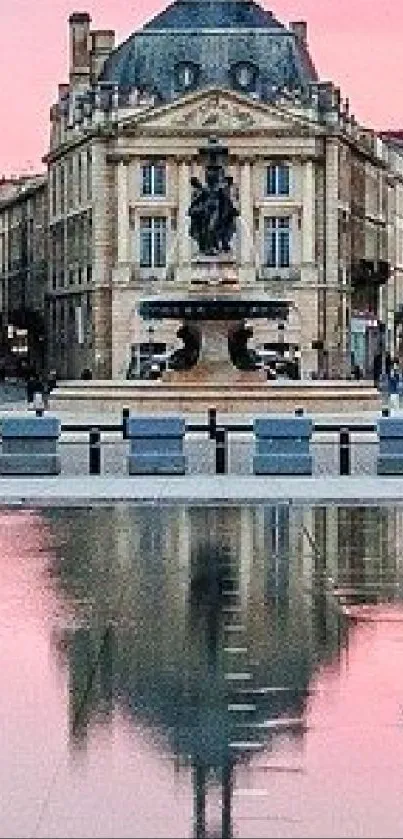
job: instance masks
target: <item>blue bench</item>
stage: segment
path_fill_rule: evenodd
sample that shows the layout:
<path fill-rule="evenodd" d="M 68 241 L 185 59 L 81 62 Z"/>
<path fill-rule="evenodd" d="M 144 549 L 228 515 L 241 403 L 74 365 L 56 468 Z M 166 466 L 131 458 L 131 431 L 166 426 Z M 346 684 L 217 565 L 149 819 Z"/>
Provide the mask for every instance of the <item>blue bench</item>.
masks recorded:
<path fill-rule="evenodd" d="M 255 439 L 255 450 L 253 458 L 253 473 L 260 475 L 312 475 L 312 456 L 310 452 L 310 445 L 313 427 L 312 420 L 303 417 L 283 416 L 275 416 L 256 418 L 253 424 Z"/>
<path fill-rule="evenodd" d="M 379 445 L 377 459 L 377 475 L 398 475 L 403 474 L 403 418 L 383 417 L 378 420 L 377 427 L 379 441 Z"/>
<path fill-rule="evenodd" d="M 130 445 L 128 460 L 128 471 L 130 475 L 153 474 L 184 474 L 186 470 L 186 458 L 183 451 L 185 432 L 185 420 L 178 416 L 170 417 L 140 416 L 138 417 L 129 417 L 126 422 L 126 432 Z"/>
<path fill-rule="evenodd" d="M 61 470 L 60 454 L 58 452 L 58 442 L 61 430 L 60 422 L 56 417 L 46 416 L 39 417 L 8 417 L 3 419 L 1 425 L 2 442 L 0 456 L 0 475 L 52 475 L 59 474 Z"/>

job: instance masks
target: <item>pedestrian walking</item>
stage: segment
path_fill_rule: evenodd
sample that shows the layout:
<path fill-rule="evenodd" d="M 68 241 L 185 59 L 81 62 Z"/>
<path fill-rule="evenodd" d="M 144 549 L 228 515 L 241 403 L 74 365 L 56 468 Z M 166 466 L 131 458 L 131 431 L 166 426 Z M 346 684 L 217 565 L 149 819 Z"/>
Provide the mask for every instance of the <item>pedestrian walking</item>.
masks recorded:
<path fill-rule="evenodd" d="M 27 401 L 28 405 L 33 404 L 34 394 L 36 390 L 36 377 L 31 373 L 28 377 L 26 384 L 26 391 Z"/>
<path fill-rule="evenodd" d="M 53 370 L 50 370 L 47 379 L 48 377 L 49 392 L 50 392 L 56 387 L 57 381 L 57 374 L 56 370 L 52 369 Z"/>
<path fill-rule="evenodd" d="M 373 361 L 373 375 L 374 385 L 377 389 L 381 383 L 382 373 L 382 356 L 379 352 L 375 354 Z"/>

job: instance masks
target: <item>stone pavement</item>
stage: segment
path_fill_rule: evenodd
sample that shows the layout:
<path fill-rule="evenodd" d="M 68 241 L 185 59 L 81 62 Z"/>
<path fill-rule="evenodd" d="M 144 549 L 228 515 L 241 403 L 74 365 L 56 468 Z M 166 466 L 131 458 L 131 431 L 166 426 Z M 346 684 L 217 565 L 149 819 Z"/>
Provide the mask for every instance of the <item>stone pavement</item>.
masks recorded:
<path fill-rule="evenodd" d="M 192 475 L 180 477 L 121 477 L 99 476 L 24 478 L 16 477 L 0 479 L 0 505 L 30 507 L 111 505 L 118 503 L 209 505 L 217 506 L 224 505 L 264 504 L 321 505 L 363 505 L 367 506 L 398 505 L 403 504 L 403 478 L 368 477 L 364 482 L 361 477 L 296 477 L 286 478 L 243 476 L 242 481 L 235 481 L 231 475 L 220 476 Z"/>
<path fill-rule="evenodd" d="M 63 424 L 83 424 L 83 432 L 63 432 L 61 441 L 62 474 L 65 478 L 88 475 L 88 431 L 84 430 L 84 426 L 110 424 L 121 425 L 121 411 L 107 407 L 103 413 L 95 411 L 82 413 L 58 411 L 57 415 Z M 213 476 L 215 472 L 215 442 L 208 439 L 207 433 L 190 433 L 186 435 L 185 452 L 188 458 L 188 476 L 196 475 Z M 314 461 L 314 476 L 337 476 L 339 470 L 338 455 L 338 433 L 322 433 L 313 435 L 312 449 Z M 124 478 L 127 472 L 126 459 L 128 444 L 122 440 L 121 432 L 102 432 L 102 464 L 101 471 L 103 476 Z M 352 433 L 351 469 L 352 475 L 371 476 L 375 478 L 376 466 L 377 438 L 374 433 Z M 232 475 L 252 477 L 253 437 L 251 433 L 235 433 L 228 436 L 228 470 Z M 32 409 L 28 412 L 23 390 L 15 389 L 16 398 L 12 401 L 12 388 L 8 388 L 5 399 L 0 386 L 0 418 L 11 415 L 32 415 Z M 367 422 L 374 425 L 380 414 L 375 411 L 335 415 L 317 414 L 311 418 L 322 424 L 338 422 Z M 251 423 L 255 414 L 217 414 L 217 423 Z M 196 423 L 207 423 L 206 413 L 195 415 L 186 415 L 186 421 Z"/>

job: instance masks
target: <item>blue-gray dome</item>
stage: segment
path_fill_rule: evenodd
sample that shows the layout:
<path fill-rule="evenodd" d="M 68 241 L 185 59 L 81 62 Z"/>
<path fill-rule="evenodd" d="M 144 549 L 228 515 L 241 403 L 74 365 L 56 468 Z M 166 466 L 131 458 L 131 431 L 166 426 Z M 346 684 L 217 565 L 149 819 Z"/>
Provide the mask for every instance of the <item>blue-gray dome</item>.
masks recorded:
<path fill-rule="evenodd" d="M 282 24 L 277 21 L 270 11 L 266 11 L 255 2 L 242 2 L 238 0 L 177 0 L 145 25 L 144 30 L 183 29 L 252 28 L 283 28 Z"/>
<path fill-rule="evenodd" d="M 168 102 L 186 92 L 215 85 L 251 93 L 264 101 L 270 99 L 275 88 L 306 88 L 309 83 L 317 81 L 317 76 L 306 45 L 272 15 L 252 0 L 176 0 L 118 47 L 107 60 L 100 78 L 100 82 L 117 84 L 124 89 L 134 87 L 153 94 L 161 101 Z"/>

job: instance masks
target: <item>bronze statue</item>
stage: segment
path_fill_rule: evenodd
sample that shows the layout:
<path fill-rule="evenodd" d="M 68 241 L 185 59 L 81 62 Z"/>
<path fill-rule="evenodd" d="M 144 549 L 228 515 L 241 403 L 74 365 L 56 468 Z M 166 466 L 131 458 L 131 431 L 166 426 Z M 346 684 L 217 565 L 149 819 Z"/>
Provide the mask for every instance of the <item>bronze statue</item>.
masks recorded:
<path fill-rule="evenodd" d="M 233 179 L 225 174 L 223 167 L 217 164 L 215 155 L 210 155 L 210 159 L 206 169 L 206 176 L 204 186 L 197 177 L 192 177 L 190 182 L 193 190 L 189 213 L 191 221 L 190 228 L 190 237 L 197 242 L 200 253 L 207 255 L 216 255 L 222 253 L 228 253 L 231 249 L 231 243 L 236 227 L 236 218 L 239 214 L 232 201 L 231 192 Z"/>

